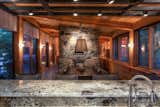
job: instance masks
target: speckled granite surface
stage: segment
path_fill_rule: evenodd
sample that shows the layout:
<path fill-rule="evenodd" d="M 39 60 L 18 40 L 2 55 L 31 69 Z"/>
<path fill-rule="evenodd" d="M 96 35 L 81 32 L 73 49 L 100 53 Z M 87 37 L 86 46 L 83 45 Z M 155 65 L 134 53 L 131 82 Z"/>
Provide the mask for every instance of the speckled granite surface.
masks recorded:
<path fill-rule="evenodd" d="M 129 90 L 128 81 L 65 81 L 39 81 L 27 80 L 23 81 L 19 80 L 15 81 L 0 81 L 0 107 L 127 107 L 128 98 Z M 138 93 L 139 91 L 138 103 L 141 105 L 137 107 L 146 107 L 148 103 L 147 102 L 149 97 L 148 96 L 149 91 L 150 93 L 150 89 L 147 83 L 140 81 L 136 81 L 137 87 L 136 85 Z M 160 95 L 160 82 L 158 81 L 153 81 L 154 85 L 154 90 L 159 97 Z M 160 107 L 160 100 L 157 100 L 157 102 L 154 107 Z M 144 96 L 146 97 L 141 97 Z"/>
<path fill-rule="evenodd" d="M 3 97 L 128 97 L 129 91 L 128 81 L 65 81 L 45 81 L 37 80 L 39 81 L 27 80 L 21 81 L 23 80 L 7 81 L 2 81 L 4 80 L 0 81 L 0 96 Z M 137 88 L 138 92 L 143 95 L 147 95 L 150 91 L 150 89 L 147 83 L 146 82 L 138 81 L 137 81 Z M 154 89 L 157 95 L 160 96 L 160 82 L 158 81 L 154 81 Z"/>

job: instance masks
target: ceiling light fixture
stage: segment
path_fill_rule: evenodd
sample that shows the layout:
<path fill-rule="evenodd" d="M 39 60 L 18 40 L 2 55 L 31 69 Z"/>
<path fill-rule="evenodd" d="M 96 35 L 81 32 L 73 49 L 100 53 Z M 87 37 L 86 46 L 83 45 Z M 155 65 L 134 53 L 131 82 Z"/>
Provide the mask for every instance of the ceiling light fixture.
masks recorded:
<path fill-rule="evenodd" d="M 148 16 L 148 12 L 146 11 L 144 11 L 143 14 L 144 17 L 147 17 Z"/>
<path fill-rule="evenodd" d="M 112 4 L 116 1 L 115 0 L 111 0 L 107 3 Z"/>
<path fill-rule="evenodd" d="M 27 15 L 32 16 L 35 14 L 33 12 L 28 12 L 30 13 Z"/>
<path fill-rule="evenodd" d="M 72 1 L 77 2 L 79 0 L 74 0 Z"/>
<path fill-rule="evenodd" d="M 74 11 L 73 16 L 78 16 L 78 14 L 79 13 L 75 12 Z"/>
<path fill-rule="evenodd" d="M 98 17 L 99 15 L 99 17 L 103 15 L 101 11 L 97 14 Z"/>

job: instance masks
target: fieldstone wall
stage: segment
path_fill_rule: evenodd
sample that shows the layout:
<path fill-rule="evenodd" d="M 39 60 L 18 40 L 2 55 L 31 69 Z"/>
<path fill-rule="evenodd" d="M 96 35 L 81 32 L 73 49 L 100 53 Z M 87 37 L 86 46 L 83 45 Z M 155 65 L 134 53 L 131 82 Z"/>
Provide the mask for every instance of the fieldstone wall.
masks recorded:
<path fill-rule="evenodd" d="M 68 68 L 68 66 L 71 66 L 73 68 L 76 66 L 83 64 L 83 65 L 86 69 L 88 67 L 92 67 L 99 64 L 98 55 L 98 40 L 99 32 L 97 30 L 89 28 L 84 28 L 69 26 L 61 26 L 60 29 L 60 53 L 59 68 L 59 72 L 63 71 L 63 70 Z M 78 38 L 79 38 L 81 37 L 86 40 L 88 49 L 88 51 L 83 54 L 76 54 L 75 51 L 76 42 Z"/>

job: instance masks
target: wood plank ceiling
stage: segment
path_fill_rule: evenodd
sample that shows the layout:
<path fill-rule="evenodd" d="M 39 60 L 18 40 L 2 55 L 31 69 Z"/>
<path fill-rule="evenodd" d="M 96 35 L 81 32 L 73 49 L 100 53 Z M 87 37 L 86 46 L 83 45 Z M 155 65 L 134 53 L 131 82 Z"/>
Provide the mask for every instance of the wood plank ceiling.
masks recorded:
<path fill-rule="evenodd" d="M 77 2 L 73 2 L 73 0 L 0 0 L 0 8 L 4 9 L 13 14 L 18 15 L 23 15 L 24 18 L 29 21 L 37 25 L 42 29 L 51 34 L 56 31 L 57 31 L 59 26 L 62 25 L 78 26 L 82 25 L 85 27 L 92 27 L 98 29 L 103 33 L 105 34 L 112 35 L 116 32 L 126 32 L 126 31 L 131 29 L 135 29 L 142 25 L 146 25 L 145 21 L 152 22 L 159 21 L 160 19 L 159 17 L 153 17 L 154 15 L 158 16 L 160 12 L 160 2 L 157 2 L 157 0 L 114 0 L 114 3 L 110 4 L 109 5 L 110 0 L 78 0 Z M 72 16 L 74 12 L 78 13 L 78 17 L 76 17 Z M 144 13 L 147 13 L 151 17 L 143 17 Z M 103 16 L 98 18 L 97 14 L 102 12 Z M 29 12 L 34 14 L 34 16 L 28 16 Z"/>
<path fill-rule="evenodd" d="M 108 3 L 112 0 L 79 0 L 77 2 L 73 2 L 73 0 L 0 0 L 1 7 L 5 7 L 7 8 L 13 12 L 20 15 L 28 15 L 29 12 L 34 12 L 35 15 L 66 15 L 72 15 L 72 13 L 76 11 L 77 12 L 81 15 L 95 15 L 100 11 L 105 15 L 109 16 L 110 15 L 124 15 L 139 16 L 143 15 L 143 12 L 146 11 L 151 15 L 159 15 L 160 5 L 160 0 L 159 2 L 154 0 L 113 0 L 115 2 L 111 4 Z"/>

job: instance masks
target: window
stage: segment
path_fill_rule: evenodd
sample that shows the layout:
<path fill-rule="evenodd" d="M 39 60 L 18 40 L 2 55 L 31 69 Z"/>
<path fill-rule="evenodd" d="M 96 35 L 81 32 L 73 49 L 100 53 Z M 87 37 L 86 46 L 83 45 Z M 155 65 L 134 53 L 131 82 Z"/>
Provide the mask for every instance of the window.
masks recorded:
<path fill-rule="evenodd" d="M 116 60 L 118 60 L 118 37 L 114 38 L 113 42 L 113 46 L 114 58 Z"/>
<path fill-rule="evenodd" d="M 25 40 L 24 44 L 25 42 L 23 49 L 23 73 L 26 74 L 30 74 L 31 63 L 30 58 L 30 43 L 31 37 L 26 35 L 24 35 L 24 42 Z"/>
<path fill-rule="evenodd" d="M 153 48 L 154 46 L 153 51 L 153 67 L 156 69 L 160 69 L 160 24 L 157 24 L 155 27 L 154 37 L 153 35 L 154 39 L 153 40 Z"/>
<path fill-rule="evenodd" d="M 121 36 L 119 39 L 120 47 L 119 52 L 120 50 L 119 55 L 120 61 L 127 62 L 128 62 L 129 58 L 128 59 L 129 55 L 129 47 L 128 49 L 129 38 L 127 34 L 127 36 L 125 35 L 126 36 Z"/>
<path fill-rule="evenodd" d="M 139 66 L 142 66 L 147 67 L 149 65 L 148 61 L 149 57 L 148 54 L 149 56 L 148 43 L 148 29 L 140 29 L 138 32 L 138 45 L 139 43 L 138 50 L 138 56 L 139 54 L 138 58 L 138 62 Z"/>
<path fill-rule="evenodd" d="M 123 34 L 114 38 L 113 43 L 114 58 L 115 60 L 119 60 L 123 62 L 128 62 L 129 60 L 129 50 L 128 46 L 129 40 L 129 35 L 130 34 L 126 33 L 124 34 Z"/>
<path fill-rule="evenodd" d="M 0 79 L 9 79 L 13 78 L 13 33 L 7 30 L 1 29 L 0 30 Z"/>
<path fill-rule="evenodd" d="M 38 41 L 37 39 L 27 35 L 24 35 L 24 40 L 23 55 L 23 73 L 27 75 L 28 74 L 33 74 L 37 73 L 37 41 Z"/>

